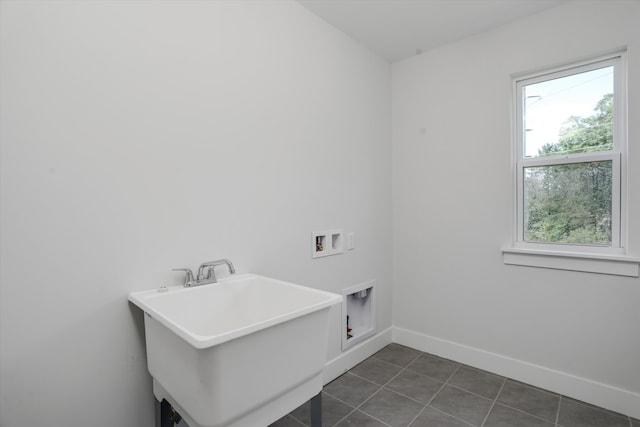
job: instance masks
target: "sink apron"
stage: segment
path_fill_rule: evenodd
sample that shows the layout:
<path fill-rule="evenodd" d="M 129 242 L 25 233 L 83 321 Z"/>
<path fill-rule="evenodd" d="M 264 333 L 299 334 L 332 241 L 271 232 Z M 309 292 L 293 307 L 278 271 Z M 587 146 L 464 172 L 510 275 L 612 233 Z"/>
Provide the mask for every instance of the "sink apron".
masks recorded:
<path fill-rule="evenodd" d="M 208 348 L 197 349 L 146 313 L 145 326 L 148 369 L 153 379 L 153 392 L 158 400 L 166 399 L 185 419 L 191 427 L 253 427 L 270 424 L 319 393 L 322 388 L 322 369 L 325 363 L 328 334 L 328 307 Z"/>

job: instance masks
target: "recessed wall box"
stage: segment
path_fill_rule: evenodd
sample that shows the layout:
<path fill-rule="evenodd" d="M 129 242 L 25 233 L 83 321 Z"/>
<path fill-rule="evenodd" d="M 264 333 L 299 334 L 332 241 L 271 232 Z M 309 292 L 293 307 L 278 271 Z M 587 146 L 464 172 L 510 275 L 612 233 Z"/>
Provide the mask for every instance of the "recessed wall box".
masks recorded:
<path fill-rule="evenodd" d="M 330 234 L 331 238 L 331 242 L 330 253 L 332 255 L 342 253 L 344 252 L 343 243 L 343 235 L 342 230 L 333 230 Z"/>
<path fill-rule="evenodd" d="M 317 258 L 326 256 L 339 254 L 344 252 L 343 241 L 343 232 L 339 229 L 319 231 L 312 232 L 312 258 Z"/>
<path fill-rule="evenodd" d="M 312 258 L 323 257 L 329 255 L 328 236 L 326 232 L 312 232 Z"/>
<path fill-rule="evenodd" d="M 342 316 L 342 349 L 343 351 L 355 344 L 362 341 L 375 334 L 376 329 L 375 322 L 375 314 L 376 310 L 375 297 L 375 280 L 371 280 L 342 290 L 343 297 Z"/>

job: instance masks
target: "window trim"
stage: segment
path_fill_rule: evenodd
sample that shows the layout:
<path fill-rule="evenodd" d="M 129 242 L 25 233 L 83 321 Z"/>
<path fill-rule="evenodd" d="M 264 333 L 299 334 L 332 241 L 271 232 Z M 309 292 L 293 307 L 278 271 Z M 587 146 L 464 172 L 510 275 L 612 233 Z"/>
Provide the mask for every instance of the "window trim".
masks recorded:
<path fill-rule="evenodd" d="M 627 150 L 627 126 L 626 51 L 617 51 L 609 54 L 540 71 L 512 76 L 513 103 L 512 128 L 513 167 L 514 181 L 513 240 L 511 246 L 502 249 L 504 263 L 508 264 L 638 277 L 640 272 L 640 258 L 631 257 L 626 255 L 627 233 Z M 522 87 L 527 85 L 601 68 L 613 65 L 614 71 L 614 145 L 612 151 L 605 152 L 566 154 L 556 156 L 524 157 L 524 133 L 522 117 L 523 111 Z M 612 198 L 612 246 L 581 245 L 557 243 L 524 242 L 524 171 L 526 167 L 588 162 L 600 160 L 612 160 L 613 191 Z"/>
<path fill-rule="evenodd" d="M 607 255 L 600 253 L 596 253 L 590 254 L 585 252 L 579 253 L 555 250 L 551 250 L 541 249 L 537 250 L 513 247 L 502 249 L 503 259 L 504 264 L 509 265 L 524 266 L 593 273 L 632 277 L 640 277 L 640 258 L 620 255 Z"/>

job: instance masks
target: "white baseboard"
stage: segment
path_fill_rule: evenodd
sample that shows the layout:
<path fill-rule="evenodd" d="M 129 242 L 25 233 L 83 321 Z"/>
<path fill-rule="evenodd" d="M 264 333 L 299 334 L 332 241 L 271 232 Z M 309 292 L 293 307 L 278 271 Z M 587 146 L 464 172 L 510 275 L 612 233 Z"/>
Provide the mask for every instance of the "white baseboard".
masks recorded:
<path fill-rule="evenodd" d="M 392 327 L 392 341 L 396 343 L 472 366 L 567 396 L 582 401 L 636 418 L 640 418 L 640 394 L 563 372 L 471 347 L 401 328 Z"/>
<path fill-rule="evenodd" d="M 344 373 L 392 342 L 392 328 L 387 329 L 378 333 L 362 342 L 355 345 L 343 353 L 326 364 L 323 372 L 324 380 L 324 384 L 326 384 Z"/>

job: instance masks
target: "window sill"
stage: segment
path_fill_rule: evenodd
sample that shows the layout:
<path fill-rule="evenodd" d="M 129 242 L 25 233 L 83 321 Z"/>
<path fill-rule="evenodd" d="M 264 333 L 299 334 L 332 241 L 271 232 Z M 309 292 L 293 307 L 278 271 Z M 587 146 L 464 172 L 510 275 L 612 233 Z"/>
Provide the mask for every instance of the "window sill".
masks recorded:
<path fill-rule="evenodd" d="M 605 255 L 599 254 L 567 252 L 547 250 L 536 250 L 517 248 L 502 248 L 504 264 L 546 268 L 565 270 L 634 277 L 639 277 L 640 269 L 640 258 L 616 255 Z"/>

